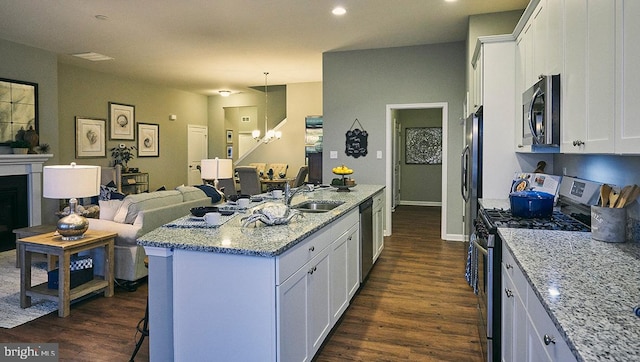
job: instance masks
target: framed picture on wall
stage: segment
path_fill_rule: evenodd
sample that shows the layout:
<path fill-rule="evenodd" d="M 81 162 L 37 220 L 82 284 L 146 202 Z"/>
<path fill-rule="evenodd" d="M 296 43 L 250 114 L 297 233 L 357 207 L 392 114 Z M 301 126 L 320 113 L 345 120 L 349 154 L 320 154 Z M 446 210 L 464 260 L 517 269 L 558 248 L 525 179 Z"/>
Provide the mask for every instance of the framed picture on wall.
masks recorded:
<path fill-rule="evenodd" d="M 138 157 L 159 157 L 159 124 L 138 123 L 137 128 L 138 136 L 137 134 L 138 144 Z"/>
<path fill-rule="evenodd" d="M 76 158 L 106 158 L 106 119 L 100 119 L 81 117 L 75 117 L 76 128 L 75 137 L 76 142 L 75 153 Z"/>
<path fill-rule="evenodd" d="M 228 144 L 232 144 L 233 142 L 233 130 L 227 130 L 226 133 L 226 143 Z"/>
<path fill-rule="evenodd" d="M 233 146 L 227 146 L 227 157 L 228 159 L 232 159 L 233 157 Z"/>
<path fill-rule="evenodd" d="M 0 144 L 8 144 L 15 139 L 19 131 L 27 131 L 32 127 L 37 133 L 39 132 L 38 115 L 38 85 L 34 83 L 20 81 L 0 78 Z"/>
<path fill-rule="evenodd" d="M 442 127 L 419 127 L 417 128 L 406 128 L 405 151 L 405 164 L 442 164 Z"/>
<path fill-rule="evenodd" d="M 135 140 L 135 107 L 132 105 L 121 104 L 112 102 L 109 102 L 110 137 L 113 140 Z"/>

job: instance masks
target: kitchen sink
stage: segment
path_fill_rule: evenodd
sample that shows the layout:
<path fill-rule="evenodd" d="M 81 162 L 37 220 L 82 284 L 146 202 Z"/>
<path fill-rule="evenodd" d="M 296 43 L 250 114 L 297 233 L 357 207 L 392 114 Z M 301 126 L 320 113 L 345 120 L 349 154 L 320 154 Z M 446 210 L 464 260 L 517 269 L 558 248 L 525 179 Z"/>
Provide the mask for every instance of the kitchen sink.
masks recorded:
<path fill-rule="evenodd" d="M 306 201 L 296 205 L 292 206 L 292 209 L 302 212 L 316 213 L 320 213 L 327 212 L 343 204 L 343 201 L 319 200 L 309 200 L 311 201 Z"/>

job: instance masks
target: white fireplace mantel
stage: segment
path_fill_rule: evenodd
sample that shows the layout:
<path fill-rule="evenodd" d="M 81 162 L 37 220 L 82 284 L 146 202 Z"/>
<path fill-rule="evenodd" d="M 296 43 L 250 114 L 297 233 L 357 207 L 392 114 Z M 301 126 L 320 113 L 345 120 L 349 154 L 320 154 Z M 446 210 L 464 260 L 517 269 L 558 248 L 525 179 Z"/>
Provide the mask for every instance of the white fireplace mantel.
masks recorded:
<path fill-rule="evenodd" d="M 54 154 L 0 154 L 0 176 L 27 175 L 28 182 L 29 226 L 41 225 L 42 180 L 43 164 L 51 158 Z"/>

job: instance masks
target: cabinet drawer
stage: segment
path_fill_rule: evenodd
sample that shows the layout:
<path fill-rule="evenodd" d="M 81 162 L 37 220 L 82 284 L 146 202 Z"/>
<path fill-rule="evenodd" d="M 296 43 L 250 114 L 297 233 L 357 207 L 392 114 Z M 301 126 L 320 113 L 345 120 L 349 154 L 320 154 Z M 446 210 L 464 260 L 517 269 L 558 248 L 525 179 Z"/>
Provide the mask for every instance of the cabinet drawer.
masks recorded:
<path fill-rule="evenodd" d="M 349 230 L 354 225 L 359 223 L 359 210 L 356 208 L 332 223 L 327 228 L 331 228 L 331 239 L 335 240 L 339 238 Z"/>
<path fill-rule="evenodd" d="M 381 191 L 379 192 L 373 196 L 373 209 L 377 209 L 382 207 L 384 204 L 384 192 Z"/>
<path fill-rule="evenodd" d="M 509 250 L 505 247 L 503 250 L 502 264 L 504 273 L 510 277 L 513 282 L 515 288 L 522 299 L 522 300 L 526 302 L 527 292 L 528 283 L 515 259 Z"/>
<path fill-rule="evenodd" d="M 527 309 L 529 316 L 530 324 L 531 328 L 528 333 L 529 337 L 530 351 L 534 351 L 537 349 L 544 352 L 553 361 L 576 361 L 575 357 L 571 351 L 568 345 L 542 304 L 533 290 L 529 289 L 527 299 Z"/>
<path fill-rule="evenodd" d="M 307 262 L 316 256 L 332 242 L 332 227 L 326 227 L 312 235 L 302 242 L 296 245 L 291 249 L 279 256 L 276 260 L 276 280 L 277 286 L 281 284 Z"/>

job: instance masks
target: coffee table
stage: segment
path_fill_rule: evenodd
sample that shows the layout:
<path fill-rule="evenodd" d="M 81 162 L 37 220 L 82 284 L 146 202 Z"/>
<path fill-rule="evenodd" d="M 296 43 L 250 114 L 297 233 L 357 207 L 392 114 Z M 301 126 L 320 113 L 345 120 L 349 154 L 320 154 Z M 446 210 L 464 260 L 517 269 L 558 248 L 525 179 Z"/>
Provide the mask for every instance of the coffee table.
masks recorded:
<path fill-rule="evenodd" d="M 114 289 L 114 239 L 117 233 L 92 230 L 88 230 L 83 238 L 79 240 L 65 241 L 54 232 L 18 239 L 16 243 L 20 256 L 21 273 L 20 292 L 20 302 L 21 308 L 27 308 L 31 306 L 31 297 L 38 297 L 58 302 L 58 317 L 67 317 L 70 313 L 70 301 L 94 292 L 103 292 L 105 297 L 113 297 Z M 71 255 L 96 248 L 104 248 L 104 270 L 94 270 L 94 279 L 70 290 L 70 263 Z M 31 253 L 39 253 L 57 256 L 59 265 L 58 282 L 58 289 L 49 289 L 47 282 L 35 286 L 31 285 Z"/>

